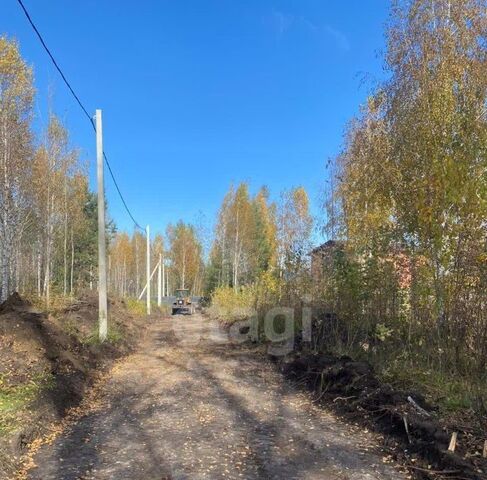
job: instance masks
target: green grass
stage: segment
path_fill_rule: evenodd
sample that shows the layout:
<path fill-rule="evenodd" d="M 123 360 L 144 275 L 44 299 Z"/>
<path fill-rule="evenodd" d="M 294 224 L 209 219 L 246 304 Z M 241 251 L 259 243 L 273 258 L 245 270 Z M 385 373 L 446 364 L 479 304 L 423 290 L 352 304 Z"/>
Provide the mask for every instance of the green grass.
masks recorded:
<path fill-rule="evenodd" d="M 388 369 L 382 371 L 382 378 L 386 381 L 402 388 L 416 390 L 424 395 L 438 405 L 442 413 L 453 413 L 476 408 L 480 397 L 487 400 L 487 384 L 484 382 L 472 382 L 472 379 L 459 375 L 449 375 L 436 371 L 427 369 L 413 368 L 409 366 L 395 366 L 392 361 Z"/>
<path fill-rule="evenodd" d="M 130 298 L 126 300 L 127 310 L 131 313 L 138 316 L 143 316 L 147 314 L 146 305 L 146 300 L 138 300 L 134 298 Z M 159 307 L 155 301 L 151 301 L 151 309 L 152 313 L 156 313 L 169 314 L 171 311 L 171 305 L 164 303 Z"/>
<path fill-rule="evenodd" d="M 53 379 L 52 375 L 46 373 L 37 375 L 24 384 L 12 386 L 8 384 L 6 376 L 0 376 L 0 436 L 7 434 L 19 427 L 20 424 L 19 415 L 38 395 L 43 390 L 52 388 L 53 384 Z"/>
<path fill-rule="evenodd" d="M 49 306 L 46 302 L 45 298 L 39 297 L 35 294 L 26 294 L 22 297 L 27 300 L 35 307 L 47 314 L 50 314 L 55 316 L 63 312 L 65 308 L 69 306 L 73 301 L 73 297 L 69 296 L 65 296 L 60 293 L 52 292 L 50 298 Z"/>
<path fill-rule="evenodd" d="M 357 360 L 363 360 L 368 361 L 373 365 L 378 376 L 381 380 L 399 389 L 415 391 L 425 396 L 428 401 L 439 407 L 439 412 L 444 415 L 464 413 L 468 411 L 481 411 L 487 404 L 487 379 L 485 375 L 476 377 L 473 373 L 463 374 L 445 369 L 441 370 L 434 366 L 433 362 L 424 355 L 410 354 L 403 350 L 398 353 L 390 350 L 377 351 L 373 354 L 365 351 L 361 348 L 353 348 L 340 352 L 334 351 L 335 354 L 346 354 Z"/>
<path fill-rule="evenodd" d="M 77 324 L 74 320 L 70 319 L 68 319 L 62 323 L 62 328 L 66 334 L 70 335 L 76 338 L 81 341 L 79 329 Z"/>
<path fill-rule="evenodd" d="M 124 339 L 122 332 L 118 329 L 116 325 L 111 324 L 108 329 L 106 342 L 114 345 L 119 343 Z M 101 344 L 99 337 L 98 325 L 92 332 L 89 336 L 81 340 L 85 345 L 97 345 Z"/>
<path fill-rule="evenodd" d="M 146 313 L 146 305 L 145 301 L 141 301 L 134 298 L 130 298 L 126 300 L 126 305 L 129 312 L 135 315 L 145 315 Z"/>

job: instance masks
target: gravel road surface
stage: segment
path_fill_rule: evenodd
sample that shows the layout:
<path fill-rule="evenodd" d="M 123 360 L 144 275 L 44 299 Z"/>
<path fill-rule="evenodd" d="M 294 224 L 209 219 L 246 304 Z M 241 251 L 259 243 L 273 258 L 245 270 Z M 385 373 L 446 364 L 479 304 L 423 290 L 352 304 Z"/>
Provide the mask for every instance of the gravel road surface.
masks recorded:
<path fill-rule="evenodd" d="M 66 480 L 110 479 L 145 480 L 273 479 L 278 480 L 304 479 L 351 480 L 381 480 L 406 478 L 394 465 L 385 463 L 376 446 L 377 438 L 354 427 L 347 425 L 322 408 L 314 404 L 309 394 L 297 390 L 284 379 L 275 368 L 258 350 L 248 346 L 230 344 L 214 323 L 198 314 L 153 320 L 148 334 L 139 351 L 117 364 L 101 388 L 103 408 L 85 414 L 59 436 L 53 444 L 42 447 L 34 459 L 37 466 L 28 474 L 31 480 L 61 479 Z"/>

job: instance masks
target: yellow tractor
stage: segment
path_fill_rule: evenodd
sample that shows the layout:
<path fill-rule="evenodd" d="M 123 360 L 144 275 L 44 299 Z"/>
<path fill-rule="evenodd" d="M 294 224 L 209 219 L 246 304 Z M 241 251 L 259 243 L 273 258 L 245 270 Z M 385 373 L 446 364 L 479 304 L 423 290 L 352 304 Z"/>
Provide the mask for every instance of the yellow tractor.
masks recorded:
<path fill-rule="evenodd" d="M 192 302 L 192 298 L 188 289 L 176 289 L 176 298 L 172 306 L 172 315 L 179 313 L 185 313 L 191 315 L 193 314 L 195 310 L 194 306 Z"/>

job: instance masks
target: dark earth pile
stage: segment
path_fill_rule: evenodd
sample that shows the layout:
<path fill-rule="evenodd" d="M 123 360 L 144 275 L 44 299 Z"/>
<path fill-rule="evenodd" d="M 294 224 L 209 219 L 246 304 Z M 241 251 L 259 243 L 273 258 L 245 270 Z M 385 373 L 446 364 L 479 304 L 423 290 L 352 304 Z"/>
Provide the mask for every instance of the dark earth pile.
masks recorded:
<path fill-rule="evenodd" d="M 481 452 L 484 439 L 480 437 L 476 438 L 468 427 L 462 431 L 459 427 L 445 424 L 431 405 L 418 393 L 397 390 L 379 380 L 368 363 L 354 361 L 350 358 L 323 354 L 304 354 L 296 358 L 285 361 L 280 365 L 284 374 L 297 383 L 315 392 L 317 401 L 325 402 L 335 410 L 349 419 L 380 432 L 384 435 L 386 449 L 390 450 L 397 459 L 408 466 L 420 478 L 481 479 L 487 479 L 487 460 L 482 458 Z M 455 453 L 449 452 L 448 448 L 453 430 L 458 432 L 458 440 Z"/>

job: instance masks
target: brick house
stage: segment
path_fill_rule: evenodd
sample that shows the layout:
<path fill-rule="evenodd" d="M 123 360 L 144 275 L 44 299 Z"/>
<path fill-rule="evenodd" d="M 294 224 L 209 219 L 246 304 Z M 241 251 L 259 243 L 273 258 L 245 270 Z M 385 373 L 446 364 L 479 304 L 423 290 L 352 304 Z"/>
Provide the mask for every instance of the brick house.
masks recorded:
<path fill-rule="evenodd" d="M 326 268 L 331 266 L 335 252 L 343 248 L 345 242 L 333 240 L 328 240 L 328 241 L 318 246 L 309 252 L 311 259 L 311 275 L 313 280 L 317 282 L 323 279 L 323 276 Z"/>

